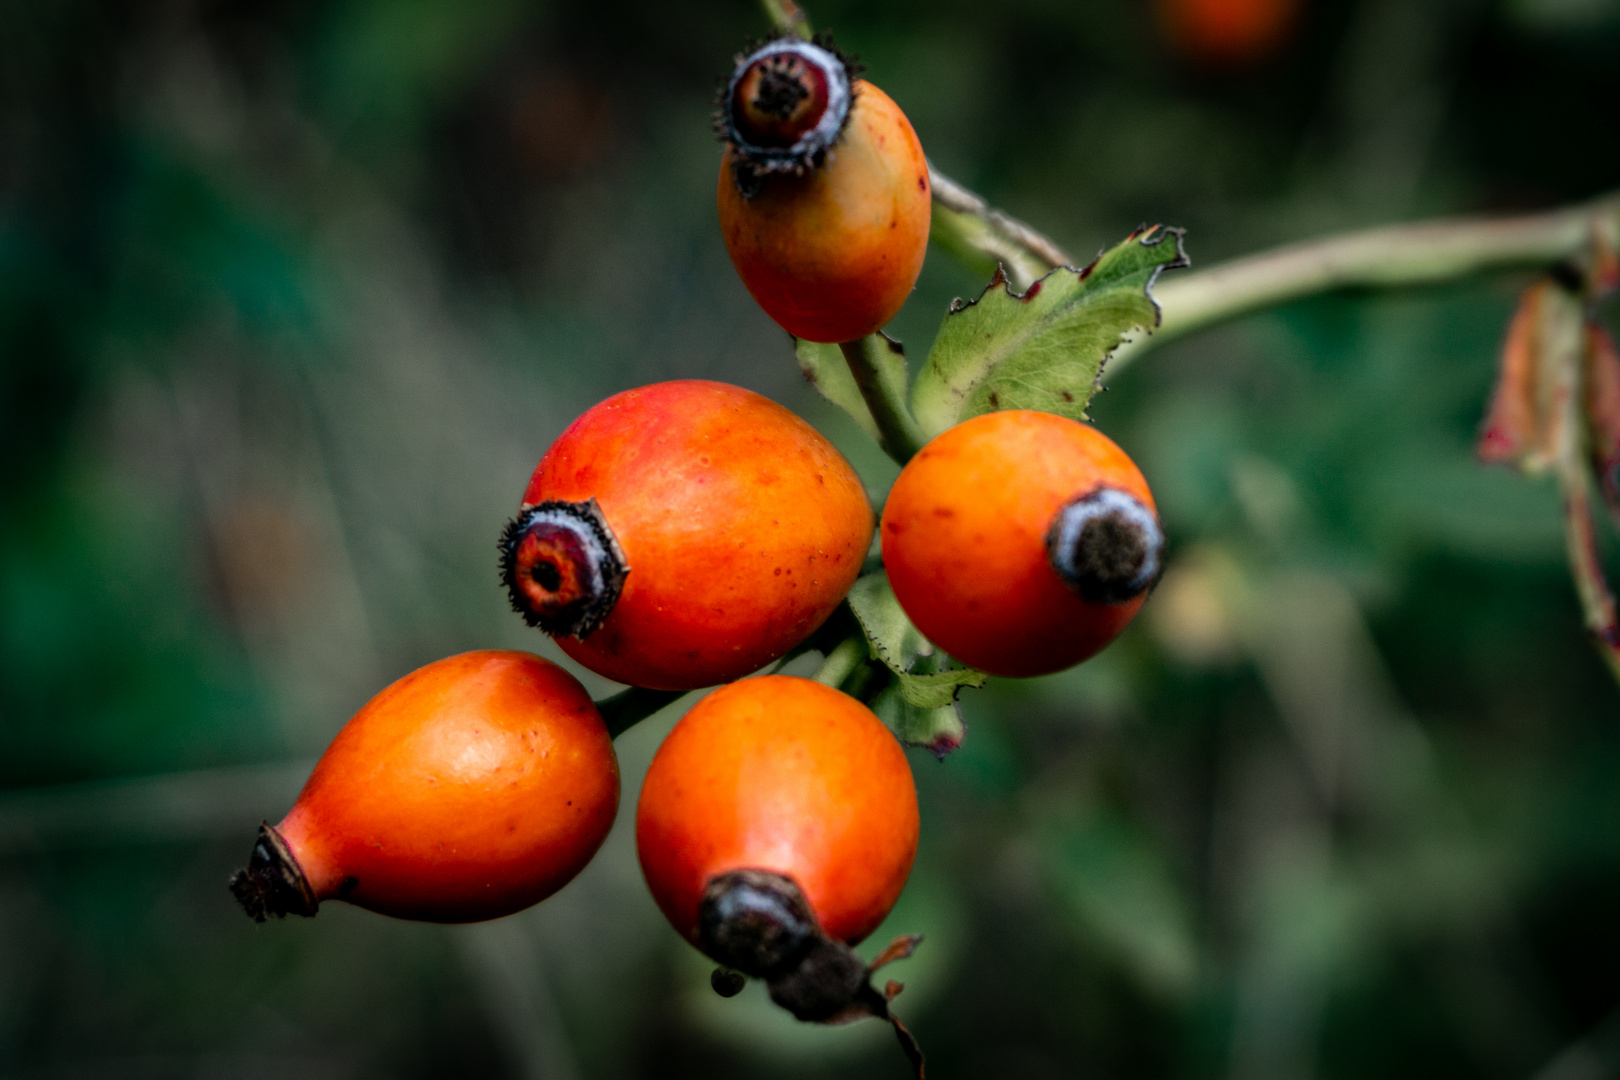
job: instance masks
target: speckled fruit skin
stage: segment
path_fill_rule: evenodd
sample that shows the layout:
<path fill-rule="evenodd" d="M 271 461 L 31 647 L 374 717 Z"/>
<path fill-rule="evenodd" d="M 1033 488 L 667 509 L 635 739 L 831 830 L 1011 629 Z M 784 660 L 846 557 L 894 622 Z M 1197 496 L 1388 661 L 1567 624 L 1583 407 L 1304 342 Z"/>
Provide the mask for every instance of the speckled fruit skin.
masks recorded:
<path fill-rule="evenodd" d="M 749 292 L 772 318 L 796 337 L 823 343 L 851 341 L 879 330 L 900 310 L 916 282 L 924 260 L 930 228 L 931 196 L 927 163 L 914 130 L 899 107 L 877 87 L 856 80 L 851 111 L 843 137 L 832 150 L 826 164 L 801 176 L 780 174 L 764 177 L 759 191 L 745 200 L 735 183 L 730 149 L 723 158 L 718 187 L 719 215 L 727 251 Z"/>
<path fill-rule="evenodd" d="M 1115 443 L 1089 425 L 1046 413 L 1019 410 L 983 414 L 937 436 L 904 467 L 885 504 L 881 530 L 884 563 L 897 598 L 916 626 L 929 640 L 960 661 L 995 675 L 1026 677 L 1063 670 L 1092 656 L 1117 636 L 1141 606 L 1144 595 L 1119 604 L 1091 604 L 1066 585 L 1050 564 L 1045 541 L 1053 516 L 1066 502 L 1106 485 L 1126 492 L 1153 510 L 1152 496 L 1139 469 Z"/>
<path fill-rule="evenodd" d="M 716 690 L 688 712 L 659 748 L 644 782 L 637 813 L 637 851 L 651 893 L 674 928 L 696 944 L 700 895 L 713 876 L 744 867 L 789 875 L 801 889 L 829 936 L 853 944 L 875 929 L 899 897 L 915 856 L 919 826 L 915 787 L 906 757 L 898 742 L 870 710 L 851 697 L 811 680 L 780 675 L 744 680 Z"/>
<path fill-rule="evenodd" d="M 820 433 L 792 413 L 758 394 L 728 384 L 693 380 L 655 384 L 618 394 L 586 412 L 557 439 L 540 462 L 524 494 L 525 507 L 546 500 L 597 500 L 631 567 L 621 595 L 602 625 L 582 639 L 559 638 L 565 652 L 591 670 L 622 683 L 658 689 L 694 689 L 735 679 L 779 658 L 825 622 L 854 581 L 870 544 L 875 521 L 865 491 L 851 467 Z"/>
<path fill-rule="evenodd" d="M 526 908 L 557 891 L 587 865 L 615 821 L 620 781 L 612 743 L 600 715 L 578 680 L 556 664 L 525 652 L 490 650 L 464 653 L 427 665 L 383 689 L 346 724 L 320 760 L 291 812 L 278 827 L 319 900 L 338 898 L 387 915 L 436 922 L 468 922 L 498 917 Z"/>

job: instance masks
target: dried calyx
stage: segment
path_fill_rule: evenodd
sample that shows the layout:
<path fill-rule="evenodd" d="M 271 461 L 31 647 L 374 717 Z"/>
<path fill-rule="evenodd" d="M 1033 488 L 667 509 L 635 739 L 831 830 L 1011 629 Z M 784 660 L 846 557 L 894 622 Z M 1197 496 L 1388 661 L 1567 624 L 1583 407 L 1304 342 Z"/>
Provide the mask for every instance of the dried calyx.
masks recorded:
<path fill-rule="evenodd" d="M 917 934 L 897 938 L 869 965 L 847 945 L 827 935 L 797 885 L 789 877 L 763 870 L 745 869 L 718 875 L 708 882 L 699 909 L 699 943 L 704 953 L 722 965 L 710 982 L 721 996 L 732 997 L 743 988 L 738 973 L 765 980 L 771 999 L 803 1021 L 837 1025 L 870 1016 L 890 1023 L 919 1080 L 924 1076 L 924 1059 L 918 1043 L 889 1006 L 904 986 L 891 980 L 881 992 L 872 986 L 871 974 L 887 963 L 910 956 L 922 939 Z"/>
<path fill-rule="evenodd" d="M 1154 512 L 1129 493 L 1104 486 L 1069 502 L 1055 514 L 1046 539 L 1050 563 L 1062 579 L 1086 600 L 1095 603 L 1122 603 L 1141 595 L 1155 582 L 1162 568 L 1164 535 Z"/>
<path fill-rule="evenodd" d="M 279 918 L 292 914 L 313 917 L 317 912 L 318 902 L 305 874 L 290 849 L 275 828 L 265 821 L 261 826 L 248 866 L 232 875 L 230 889 L 247 914 L 257 922 L 264 922 L 270 915 Z"/>
<path fill-rule="evenodd" d="M 513 607 L 528 623 L 551 635 L 583 638 L 598 628 L 616 604 L 629 570 L 624 554 L 594 498 L 582 502 L 548 501 L 524 508 L 507 526 L 500 541 L 502 579 Z"/>
<path fill-rule="evenodd" d="M 740 57 L 722 95 L 716 128 L 731 148 L 735 179 L 744 194 L 753 194 L 765 174 L 786 173 L 800 175 L 823 164 L 842 134 L 852 106 L 854 66 L 823 36 L 812 42 L 784 36 Z"/>

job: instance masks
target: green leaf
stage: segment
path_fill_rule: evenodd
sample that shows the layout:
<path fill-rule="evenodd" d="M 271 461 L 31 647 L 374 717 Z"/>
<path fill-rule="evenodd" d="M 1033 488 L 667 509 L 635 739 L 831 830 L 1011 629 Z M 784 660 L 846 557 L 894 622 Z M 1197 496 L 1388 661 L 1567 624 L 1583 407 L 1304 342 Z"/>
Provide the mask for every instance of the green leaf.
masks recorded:
<path fill-rule="evenodd" d="M 958 706 L 953 702 L 934 708 L 921 708 L 907 701 L 903 694 L 904 677 L 898 677 L 872 702 L 872 709 L 902 743 L 927 749 L 942 759 L 961 744 L 966 734 Z"/>
<path fill-rule="evenodd" d="M 940 671 L 924 673 L 898 673 L 898 690 L 908 703 L 919 708 L 929 709 L 940 708 L 955 702 L 960 688 L 981 688 L 988 677 L 982 672 L 969 668 L 953 668 Z"/>
<path fill-rule="evenodd" d="M 940 669 L 941 656 L 911 622 L 901 607 L 885 574 L 880 572 L 860 578 L 849 592 L 847 600 L 867 639 L 871 654 L 894 673 L 896 691 L 906 704 L 918 709 L 934 710 L 950 706 L 962 687 L 978 688 L 985 683 L 985 673 L 969 668 Z"/>
<path fill-rule="evenodd" d="M 835 344 L 824 344 L 795 339 L 795 351 L 801 371 L 823 397 L 846 412 L 875 440 L 880 440 L 880 433 L 839 346 Z"/>
<path fill-rule="evenodd" d="M 873 656 L 897 674 L 908 674 L 921 657 L 933 655 L 934 648 L 913 625 L 899 604 L 885 573 L 880 571 L 858 579 L 847 595 L 847 600 L 868 641 Z"/>
<path fill-rule="evenodd" d="M 1082 420 L 1106 358 L 1126 339 L 1159 326 L 1160 312 L 1150 290 L 1161 271 L 1189 265 L 1182 246 L 1183 230 L 1157 226 L 1136 232 L 1081 271 L 1063 266 L 1037 281 L 1023 294 L 1014 293 L 999 270 L 978 301 L 955 303 L 945 319 L 911 394 L 912 411 L 927 434 L 936 435 L 968 417 L 1002 409 L 1036 409 Z"/>

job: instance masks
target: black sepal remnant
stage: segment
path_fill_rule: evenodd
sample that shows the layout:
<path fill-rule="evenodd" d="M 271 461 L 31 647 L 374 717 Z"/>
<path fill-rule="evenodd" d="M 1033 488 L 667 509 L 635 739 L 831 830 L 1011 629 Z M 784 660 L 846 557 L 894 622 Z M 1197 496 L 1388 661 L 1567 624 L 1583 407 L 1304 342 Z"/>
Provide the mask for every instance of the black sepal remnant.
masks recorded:
<path fill-rule="evenodd" d="M 250 917 L 261 923 L 271 916 L 279 918 L 292 914 L 312 917 L 317 913 L 318 902 L 304 872 L 281 836 L 267 821 L 261 824 L 247 868 L 235 872 L 229 883 L 230 890 Z"/>
<path fill-rule="evenodd" d="M 781 875 L 755 870 L 739 870 L 715 877 L 708 884 L 699 908 L 699 939 L 705 953 L 720 964 L 752 976 L 769 980 L 782 976 L 796 967 L 820 931 L 819 924 L 797 886 Z"/>
<path fill-rule="evenodd" d="M 810 42 L 790 34 L 778 34 L 736 56 L 735 68 L 719 92 L 714 124 L 716 133 L 731 148 L 734 179 L 745 198 L 753 197 L 768 174 L 802 175 L 823 165 L 841 138 L 849 119 L 855 95 L 855 77 L 862 67 L 835 47 L 829 34 L 819 34 Z M 755 122 L 762 118 L 776 122 L 765 125 L 774 134 L 792 131 L 791 141 L 754 134 Z M 752 76 L 746 107 L 754 114 L 753 120 L 740 116 L 739 87 Z M 801 123 L 781 127 L 797 109 L 806 109 Z"/>
<path fill-rule="evenodd" d="M 600 626 L 616 604 L 630 569 L 618 541 L 594 498 L 579 502 L 550 500 L 526 507 L 505 528 L 499 543 L 501 577 L 514 610 L 524 617 L 527 624 L 554 636 L 586 637 Z"/>
<path fill-rule="evenodd" d="M 746 976 L 739 972 L 722 967 L 717 967 L 711 974 L 710 979 L 711 987 L 721 998 L 732 998 L 742 991 L 746 984 Z"/>
<path fill-rule="evenodd" d="M 741 990 L 741 973 L 766 980 L 770 999 L 803 1021 L 837 1025 L 870 1016 L 890 1023 L 919 1080 L 924 1080 L 924 1057 L 916 1040 L 889 1006 L 904 986 L 891 980 L 880 993 L 871 983 L 872 973 L 890 962 L 910 956 L 922 939 L 914 934 L 896 939 L 869 965 L 846 944 L 827 935 L 798 886 L 785 875 L 758 869 L 740 869 L 711 878 L 700 901 L 698 933 L 700 949 L 723 966 L 711 975 L 711 986 L 726 998 Z"/>
<path fill-rule="evenodd" d="M 1095 603 L 1121 603 L 1139 596 L 1154 584 L 1162 570 L 1164 535 L 1154 512 L 1131 495 L 1115 488 L 1101 487 L 1064 505 L 1054 516 L 1046 539 L 1050 563 L 1062 579 L 1088 601 Z"/>

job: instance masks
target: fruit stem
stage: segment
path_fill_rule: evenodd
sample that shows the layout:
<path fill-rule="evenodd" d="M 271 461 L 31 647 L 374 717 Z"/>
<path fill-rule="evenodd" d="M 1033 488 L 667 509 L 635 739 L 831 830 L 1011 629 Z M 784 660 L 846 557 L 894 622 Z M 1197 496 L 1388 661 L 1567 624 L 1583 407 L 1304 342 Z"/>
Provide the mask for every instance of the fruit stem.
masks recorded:
<path fill-rule="evenodd" d="M 1620 231 L 1620 192 L 1613 192 L 1592 201 L 1538 214 L 1507 218 L 1482 217 L 1412 223 L 1371 229 L 1288 245 L 1162 280 L 1154 289 L 1163 313 L 1162 323 L 1154 333 L 1120 347 L 1108 362 L 1109 377 L 1130 359 L 1174 339 L 1256 311 L 1320 293 L 1353 288 L 1382 289 L 1434 285 L 1494 270 L 1547 267 L 1580 254 L 1599 232 L 1612 240 Z"/>
<path fill-rule="evenodd" d="M 684 695 L 687 691 L 669 691 L 631 687 L 595 703 L 604 721 L 611 738 L 615 739 L 634 725 L 658 712 Z"/>
<path fill-rule="evenodd" d="M 841 343 L 839 347 L 878 429 L 883 450 L 903 466 L 928 440 L 907 406 L 907 371 L 903 351 L 897 342 L 880 333 L 854 341 Z"/>
<path fill-rule="evenodd" d="M 824 660 L 811 677 L 816 681 L 836 689 L 869 657 L 869 650 L 864 636 L 851 636 L 842 641 L 826 654 Z"/>

